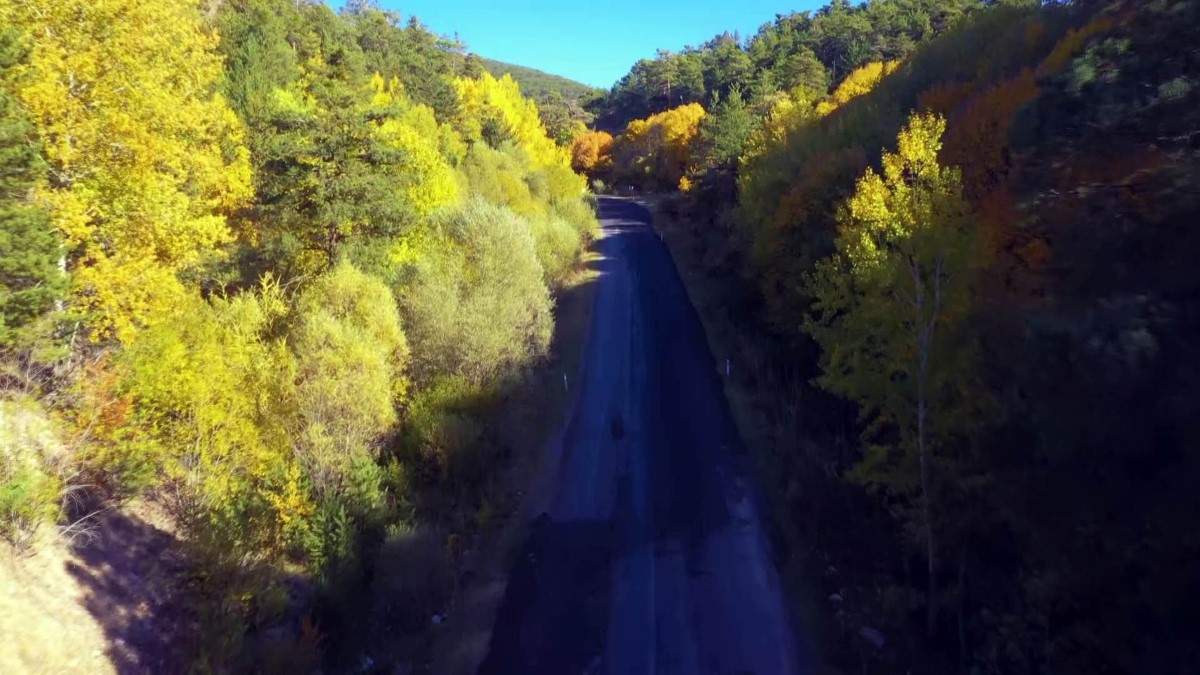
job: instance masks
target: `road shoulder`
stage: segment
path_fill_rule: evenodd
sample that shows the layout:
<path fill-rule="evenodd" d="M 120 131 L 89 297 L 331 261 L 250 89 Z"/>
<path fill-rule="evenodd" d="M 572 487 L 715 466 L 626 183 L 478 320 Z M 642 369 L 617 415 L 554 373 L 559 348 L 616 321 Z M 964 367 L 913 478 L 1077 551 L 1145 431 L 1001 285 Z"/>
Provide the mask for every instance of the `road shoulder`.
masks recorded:
<path fill-rule="evenodd" d="M 443 624 L 431 627 L 434 632 L 430 671 L 446 675 L 466 675 L 475 673 L 488 653 L 494 623 L 509 582 L 510 572 L 538 514 L 547 510 L 553 498 L 554 479 L 561 459 L 564 434 L 570 425 L 578 389 L 572 385 L 582 379 L 598 276 L 598 239 L 582 256 L 577 270 L 556 294 L 555 325 L 551 359 L 530 379 L 530 387 L 522 397 L 526 432 L 516 439 L 519 448 L 538 448 L 538 452 L 520 451 L 502 479 L 507 504 L 516 505 L 498 516 L 496 525 L 480 539 L 473 576 L 464 584 Z"/>

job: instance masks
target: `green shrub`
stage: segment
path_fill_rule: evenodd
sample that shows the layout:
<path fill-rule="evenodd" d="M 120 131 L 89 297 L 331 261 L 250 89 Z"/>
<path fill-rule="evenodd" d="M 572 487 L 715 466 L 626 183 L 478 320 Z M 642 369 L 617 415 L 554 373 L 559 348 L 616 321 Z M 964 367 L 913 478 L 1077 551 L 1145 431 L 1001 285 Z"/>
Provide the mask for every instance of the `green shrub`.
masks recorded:
<path fill-rule="evenodd" d="M 447 556 L 442 534 L 433 529 L 397 525 L 389 528 L 382 545 L 376 555 L 370 596 L 372 607 L 372 625 L 382 632 L 390 633 L 388 642 L 394 642 L 397 634 L 418 633 L 426 628 L 430 616 L 443 608 L 447 593 L 452 589 L 454 570 Z"/>
<path fill-rule="evenodd" d="M 535 242 L 538 260 L 544 271 L 546 282 L 551 285 L 562 279 L 573 265 L 581 246 L 582 236 L 578 229 L 565 220 L 557 216 L 552 215 L 547 217 L 532 219 L 530 224 Z"/>
<path fill-rule="evenodd" d="M 53 521 L 58 515 L 58 501 L 61 495 L 61 482 L 32 466 L 0 466 L 0 473 L 4 476 L 0 481 L 0 536 L 19 549 L 26 547 L 41 524 Z"/>
<path fill-rule="evenodd" d="M 30 544 L 39 527 L 58 518 L 62 496 L 63 482 L 60 477 L 66 457 L 64 448 L 59 441 L 53 424 L 38 404 L 28 400 L 0 400 L 0 537 L 20 549 Z"/>
<path fill-rule="evenodd" d="M 1180 76 L 1163 83 L 1158 86 L 1158 97 L 1164 100 L 1171 101 L 1182 99 L 1190 93 L 1195 87 L 1195 82 L 1184 76 Z"/>
<path fill-rule="evenodd" d="M 406 442 L 416 452 L 418 459 L 432 470 L 438 478 L 453 484 L 462 482 L 465 467 L 476 463 L 467 456 L 479 451 L 484 443 L 484 426 L 478 412 L 486 394 L 460 376 L 450 376 L 436 379 L 415 396 L 408 410 Z"/>
<path fill-rule="evenodd" d="M 476 200 L 446 218 L 430 234 L 421 254 L 407 267 L 398 290 L 413 351 L 414 381 L 427 384 L 440 376 L 460 375 L 471 383 L 482 384 L 513 373 L 544 355 L 548 349 L 553 325 L 552 305 L 533 235 L 527 222 L 507 209 Z"/>
<path fill-rule="evenodd" d="M 309 286 L 296 300 L 296 325 L 291 336 L 296 361 L 295 388 L 297 411 L 295 443 L 298 456 L 317 492 L 325 497 L 349 489 L 354 467 L 375 458 L 377 443 L 398 422 L 397 405 L 407 393 L 407 381 L 403 372 L 408 360 L 408 344 L 400 325 L 399 311 L 387 286 L 344 262 Z"/>
<path fill-rule="evenodd" d="M 508 143 L 501 149 L 494 149 L 482 143 L 473 145 L 463 165 L 463 171 L 472 194 L 494 205 L 507 207 L 522 216 L 535 216 L 545 211 L 545 204 L 534 193 L 534 188 L 543 193 L 548 189 L 544 183 L 540 185 L 529 179 L 528 159 L 520 149 Z"/>
<path fill-rule="evenodd" d="M 588 195 L 582 198 L 556 201 L 553 205 L 553 212 L 577 230 L 584 242 L 590 242 L 599 234 L 599 223 L 597 215 L 597 207 L 594 195 Z"/>

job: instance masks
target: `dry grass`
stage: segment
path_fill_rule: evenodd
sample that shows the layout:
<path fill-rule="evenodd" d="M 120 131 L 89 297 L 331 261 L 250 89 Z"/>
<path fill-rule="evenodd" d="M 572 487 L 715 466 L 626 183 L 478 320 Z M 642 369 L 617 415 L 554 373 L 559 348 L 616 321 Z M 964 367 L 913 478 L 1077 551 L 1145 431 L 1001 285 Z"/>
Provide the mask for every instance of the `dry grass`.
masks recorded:
<path fill-rule="evenodd" d="M 20 557 L 6 547 L 0 554 L 0 667 L 0 673 L 96 673 L 174 672 L 182 668 L 180 639 L 186 623 L 176 609 L 178 573 L 175 539 L 163 526 L 165 521 L 146 505 L 101 514 L 96 525 L 97 536 L 76 549 L 46 527 L 29 553 Z"/>
<path fill-rule="evenodd" d="M 0 633 L 0 673 L 116 673 L 115 666 L 107 656 L 107 638 L 101 624 L 85 607 L 86 588 L 68 572 L 68 565 L 75 557 L 62 542 L 43 535 L 35 546 L 33 555 L 19 557 L 7 546 L 0 556 Z"/>

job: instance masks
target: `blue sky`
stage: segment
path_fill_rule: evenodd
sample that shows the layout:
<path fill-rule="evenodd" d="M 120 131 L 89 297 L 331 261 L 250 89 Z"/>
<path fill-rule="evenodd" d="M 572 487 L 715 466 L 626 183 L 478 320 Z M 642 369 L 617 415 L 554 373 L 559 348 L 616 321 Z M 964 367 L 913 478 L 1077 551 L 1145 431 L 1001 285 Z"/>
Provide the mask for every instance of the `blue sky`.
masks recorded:
<path fill-rule="evenodd" d="M 606 2 L 550 1 L 509 2 L 481 0 L 381 0 L 381 6 L 408 16 L 415 15 L 435 33 L 450 35 L 457 33 L 471 51 L 490 58 L 543 70 L 603 88 L 611 87 L 638 59 L 652 57 L 658 48 L 677 50 L 688 44 L 699 44 L 724 30 L 738 30 L 744 38 L 756 32 L 759 26 L 774 19 L 775 14 L 815 8 L 827 4 L 827 0 L 666 0 L 610 0 Z M 330 0 L 337 7 L 342 0 Z"/>

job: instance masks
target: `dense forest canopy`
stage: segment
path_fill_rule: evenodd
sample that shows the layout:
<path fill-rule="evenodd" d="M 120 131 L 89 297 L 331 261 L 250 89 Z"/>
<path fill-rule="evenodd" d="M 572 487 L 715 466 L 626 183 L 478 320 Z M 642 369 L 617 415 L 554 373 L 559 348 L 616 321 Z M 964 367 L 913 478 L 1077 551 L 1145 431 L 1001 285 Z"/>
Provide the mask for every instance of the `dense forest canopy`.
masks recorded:
<path fill-rule="evenodd" d="M 531 68 L 501 62 L 485 58 L 481 61 L 484 69 L 497 78 L 508 74 L 519 84 L 523 94 L 536 101 L 550 135 L 561 143 L 568 143 L 594 122 L 594 115 L 587 109 L 606 92 L 572 80 Z"/>
<path fill-rule="evenodd" d="M 506 453 L 489 421 L 499 401 L 546 357 L 554 322 L 553 295 L 597 225 L 582 179 L 570 170 L 568 149 L 551 138 L 538 107 L 510 76 L 493 77 L 456 42 L 433 34 L 417 22 L 355 2 L 338 14 L 325 3 L 289 0 L 236 0 L 202 5 L 191 0 L 12 0 L 0 4 L 0 150 L 6 167 L 0 188 L 0 536 L 26 547 L 41 523 L 78 519 L 71 504 L 120 503 L 139 495 L 162 504 L 184 538 L 196 571 L 195 605 L 202 628 L 188 654 L 200 669 L 264 669 L 269 656 L 308 670 L 322 657 L 336 663 L 343 645 L 388 637 L 399 624 L 443 598 L 438 586 L 391 592 L 375 561 L 420 527 L 444 525 L 459 540 L 475 529 L 494 473 Z M 312 592 L 290 596 L 283 571 L 303 578 Z M 299 614 L 309 617 L 309 634 L 294 630 Z"/>
<path fill-rule="evenodd" d="M 698 46 L 687 46 L 677 52 L 662 50 L 652 59 L 641 59 L 612 89 L 609 96 L 596 109 L 600 126 L 610 131 L 618 130 L 630 121 L 691 102 L 705 105 L 736 92 L 754 101 L 801 86 L 822 92 L 852 71 L 868 63 L 901 59 L 911 54 L 918 45 L 950 27 L 965 14 L 986 4 L 981 0 L 890 0 L 856 4 L 846 0 L 835 0 L 819 10 L 778 14 L 773 22 L 763 24 L 755 35 L 746 37 L 725 32 Z"/>

